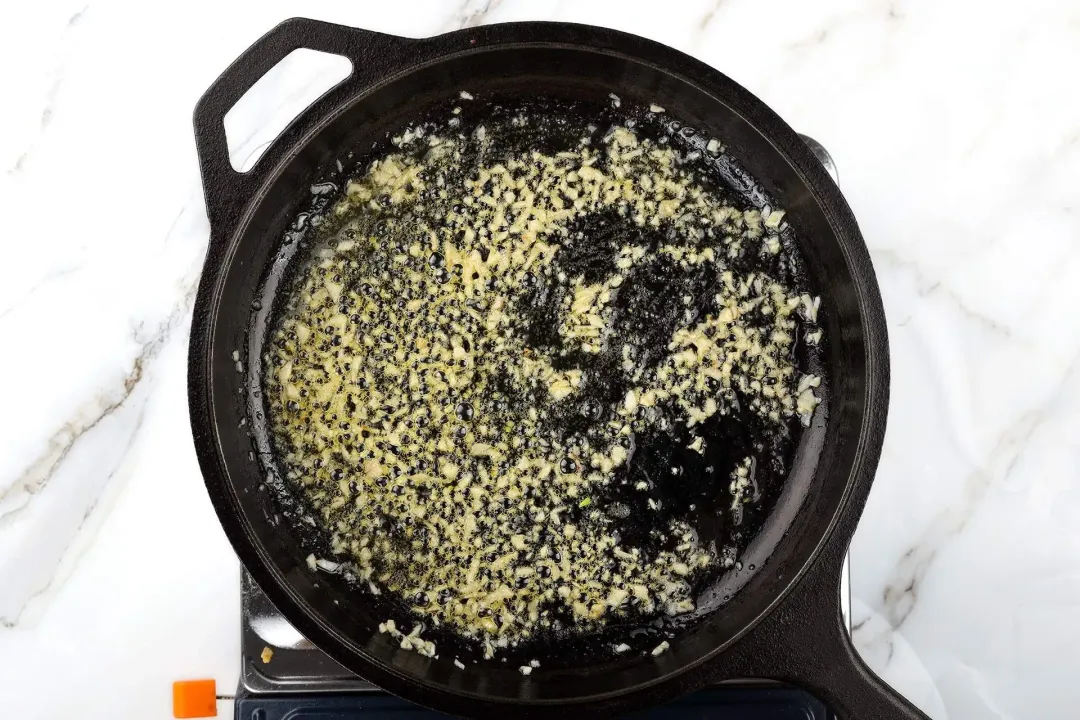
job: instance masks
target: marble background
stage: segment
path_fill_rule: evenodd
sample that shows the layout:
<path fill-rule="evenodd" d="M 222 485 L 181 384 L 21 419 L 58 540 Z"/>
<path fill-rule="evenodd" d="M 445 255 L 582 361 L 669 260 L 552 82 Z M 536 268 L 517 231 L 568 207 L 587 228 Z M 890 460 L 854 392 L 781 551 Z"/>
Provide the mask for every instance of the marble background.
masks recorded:
<path fill-rule="evenodd" d="M 888 311 L 893 363 L 892 408 L 879 475 L 852 549 L 855 639 L 871 666 L 937 720 L 1073 719 L 1080 638 L 1080 119 L 1080 6 L 1070 0 L 1029 0 L 1023 3 L 923 0 L 707 0 L 680 2 L 470 0 L 464 2 L 154 3 L 60 0 L 0 6 L 0 239 L 0 374 L 5 380 L 0 425 L 0 707 L 9 718 L 169 718 L 171 680 L 214 676 L 223 695 L 231 695 L 238 672 L 238 566 L 205 495 L 190 440 L 185 393 L 185 358 L 191 306 L 208 234 L 189 121 L 196 98 L 238 53 L 279 20 L 299 14 L 412 37 L 489 22 L 546 19 L 594 23 L 639 33 L 691 53 L 730 75 L 831 151 L 874 258 Z M 332 68 L 299 62 L 274 71 L 229 119 L 238 163 L 258 152 L 296 111 L 333 80 Z"/>

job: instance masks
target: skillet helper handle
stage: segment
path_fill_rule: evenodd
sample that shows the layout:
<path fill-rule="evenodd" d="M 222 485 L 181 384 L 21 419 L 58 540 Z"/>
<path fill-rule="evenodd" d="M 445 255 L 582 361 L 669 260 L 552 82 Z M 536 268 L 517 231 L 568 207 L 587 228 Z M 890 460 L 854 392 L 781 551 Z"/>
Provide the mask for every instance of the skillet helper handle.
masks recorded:
<path fill-rule="evenodd" d="M 196 145 L 209 220 L 215 236 L 232 229 L 226 227 L 237 219 L 237 215 L 265 179 L 268 169 L 275 166 L 283 155 L 282 137 L 301 138 L 313 129 L 337 103 L 349 95 L 366 89 L 401 67 L 400 61 L 406 58 L 411 40 L 304 18 L 292 18 L 277 25 L 248 48 L 214 81 L 197 103 L 193 116 Z M 265 151 L 252 168 L 245 172 L 236 171 L 231 164 L 224 126 L 225 115 L 258 80 L 292 52 L 299 49 L 308 49 L 346 57 L 352 64 L 352 72 L 299 115 Z"/>
<path fill-rule="evenodd" d="M 871 671 L 857 653 L 841 613 L 840 580 L 847 545 L 833 543 L 811 567 L 787 597 L 760 623 L 723 655 L 718 679 L 741 677 L 767 678 L 802 687 L 820 700 L 841 720 L 930 720 L 924 714 Z"/>

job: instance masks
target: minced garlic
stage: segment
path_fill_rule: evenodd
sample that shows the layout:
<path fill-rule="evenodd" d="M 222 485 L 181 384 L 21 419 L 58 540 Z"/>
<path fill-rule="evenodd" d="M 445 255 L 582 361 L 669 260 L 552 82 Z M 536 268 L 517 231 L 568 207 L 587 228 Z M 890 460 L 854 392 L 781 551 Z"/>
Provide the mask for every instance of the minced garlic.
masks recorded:
<path fill-rule="evenodd" d="M 403 597 L 415 615 L 479 641 L 486 657 L 549 629 L 556 615 L 570 613 L 584 630 L 630 614 L 681 614 L 694 610 L 692 581 L 703 569 L 731 562 L 699 544 L 685 519 L 667 519 L 659 530 L 678 541 L 648 557 L 619 541 L 617 521 L 627 515 L 594 502 L 633 460 L 631 436 L 655 429 L 666 408 L 687 428 L 697 428 L 741 401 L 762 418 L 809 417 L 817 403 L 813 375 L 797 384 L 791 354 L 799 317 L 814 323 L 819 303 L 760 273 L 736 274 L 726 263 L 780 224 L 783 212 L 734 209 L 699 185 L 671 148 L 640 139 L 629 127 L 613 127 L 599 148 L 588 143 L 551 155 L 533 149 L 490 159 L 461 173 L 467 143 L 492 146 L 496 126 L 450 136 L 410 129 L 393 138 L 401 152 L 382 157 L 349 183 L 334 212 L 343 226 L 301 276 L 265 357 L 268 412 L 286 476 L 302 489 L 329 529 L 341 563 L 307 558 L 310 568 L 354 574 L 373 588 Z M 698 318 L 692 295 L 673 298 L 688 314 L 671 335 L 665 354 L 648 367 L 614 321 L 619 293 L 661 258 L 689 271 L 716 273 L 711 312 Z M 604 211 L 634 227 L 667 229 L 669 240 L 656 250 L 628 242 L 612 252 L 610 274 L 589 280 L 556 263 L 575 221 Z M 597 357 L 613 346 L 629 386 L 613 399 L 584 411 L 597 420 L 588 433 L 567 433 L 560 418 L 591 398 L 592 366 L 569 361 L 571 351 Z M 523 320 L 542 293 L 557 288 L 555 344 L 532 342 Z M 422 622 L 406 636 L 389 620 L 379 627 L 405 647 L 433 657 L 435 645 L 421 638 Z M 741 464 L 734 475 L 731 493 L 741 505 L 749 482 Z M 649 496 L 648 508 L 661 514 L 663 501 Z M 689 448 L 703 453 L 703 438 L 696 435 Z M 650 493 L 652 484 L 639 481 L 636 490 Z"/>

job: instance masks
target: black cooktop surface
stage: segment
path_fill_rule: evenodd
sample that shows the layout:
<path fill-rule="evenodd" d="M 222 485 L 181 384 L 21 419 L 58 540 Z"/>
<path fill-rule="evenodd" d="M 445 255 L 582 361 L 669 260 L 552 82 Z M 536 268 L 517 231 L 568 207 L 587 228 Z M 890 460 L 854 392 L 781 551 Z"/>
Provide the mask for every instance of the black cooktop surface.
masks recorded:
<path fill-rule="evenodd" d="M 390 718 L 397 720 L 448 717 L 401 700 L 349 672 L 312 645 L 290 626 L 245 572 L 242 581 L 242 673 L 235 704 L 235 720 L 342 720 Z M 803 691 L 769 682 L 749 680 L 721 685 L 628 717 L 673 720 L 832 720 L 834 716 L 817 700 Z M 268 663 L 263 661 L 263 651 L 269 651 Z"/>

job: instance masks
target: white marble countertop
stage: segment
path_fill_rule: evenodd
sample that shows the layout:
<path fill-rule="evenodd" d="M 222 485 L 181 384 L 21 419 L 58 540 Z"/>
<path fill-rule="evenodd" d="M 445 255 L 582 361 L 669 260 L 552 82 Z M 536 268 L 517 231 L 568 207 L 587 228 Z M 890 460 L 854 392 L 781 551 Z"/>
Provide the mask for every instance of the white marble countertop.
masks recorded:
<path fill-rule="evenodd" d="M 601 24 L 644 35 L 691 53 L 730 75 L 831 151 L 876 263 L 888 314 L 894 374 L 889 429 L 878 478 L 852 549 L 855 637 L 870 665 L 937 720 L 1074 719 L 1080 658 L 1080 324 L 1080 99 L 1073 76 L 1080 65 L 1080 7 L 1070 0 L 1017 3 L 897 0 L 625 2 L 485 1 L 364 3 L 152 3 L 61 0 L 49 3 L 7 3 L 0 11 L 0 194 L 4 255 L 0 268 L 0 368 L 7 380 L 0 423 L 0 707 L 8 718 L 168 718 L 173 679 L 215 677 L 221 694 L 231 696 L 238 674 L 238 566 L 205 494 L 187 426 L 185 360 L 191 304 L 208 233 L 189 120 L 196 99 L 220 71 L 265 30 L 294 13 L 415 37 L 488 22 L 543 18 Z M 240 123 L 290 117 L 313 75 L 301 69 L 263 84 Z M 234 129 L 244 156 L 270 139 L 254 125 Z"/>

